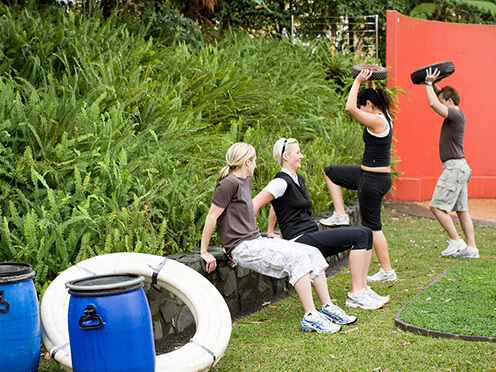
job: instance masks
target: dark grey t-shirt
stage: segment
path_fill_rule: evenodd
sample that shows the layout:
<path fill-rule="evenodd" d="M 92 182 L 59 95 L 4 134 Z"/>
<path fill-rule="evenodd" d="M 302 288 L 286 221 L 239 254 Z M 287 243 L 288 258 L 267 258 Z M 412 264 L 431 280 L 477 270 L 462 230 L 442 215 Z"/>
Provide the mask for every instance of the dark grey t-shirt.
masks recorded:
<path fill-rule="evenodd" d="M 465 158 L 463 147 L 463 143 L 466 120 L 462 111 L 454 108 L 448 108 L 448 116 L 444 121 L 441 130 L 439 145 L 440 157 L 442 162 L 452 159 L 461 159 Z"/>
<path fill-rule="evenodd" d="M 218 217 L 217 226 L 221 241 L 223 246 L 228 253 L 241 242 L 247 240 L 252 240 L 261 236 L 255 220 L 253 204 L 251 193 L 251 178 L 239 178 L 231 173 L 217 184 L 214 194 L 211 200 L 213 204 L 224 209 L 223 213 Z"/>

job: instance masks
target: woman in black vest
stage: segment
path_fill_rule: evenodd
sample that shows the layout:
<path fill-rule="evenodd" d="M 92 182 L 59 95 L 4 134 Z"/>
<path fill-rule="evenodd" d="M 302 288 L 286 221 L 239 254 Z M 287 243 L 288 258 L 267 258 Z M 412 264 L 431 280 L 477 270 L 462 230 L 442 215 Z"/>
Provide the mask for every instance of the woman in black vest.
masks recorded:
<path fill-rule="evenodd" d="M 345 212 L 343 198 L 342 187 L 358 191 L 358 198 L 362 220 L 362 225 L 370 228 L 373 233 L 373 244 L 381 267 L 378 273 L 368 277 L 368 281 L 393 281 L 397 279 L 395 271 L 391 266 L 387 241 L 382 229 L 381 216 L 382 201 L 392 184 L 390 165 L 390 154 L 393 125 L 389 112 L 390 100 L 387 92 L 382 89 L 375 89 L 374 81 L 369 81 L 372 71 L 364 69 L 356 78 L 351 88 L 346 105 L 346 111 L 358 122 L 364 126 L 363 133 L 363 139 L 365 146 L 361 165 L 334 165 L 325 168 L 325 181 L 335 209 L 334 214 L 328 218 L 318 221 L 325 226 L 337 226 L 349 224 L 349 219 Z M 367 88 L 359 92 L 361 83 L 367 83 Z"/>
<path fill-rule="evenodd" d="M 282 138 L 275 143 L 273 153 L 274 159 L 281 167 L 281 171 L 277 173 L 272 181 L 253 199 L 255 215 L 263 205 L 271 202 L 267 236 L 271 238 L 281 238 L 274 234 L 274 225 L 278 221 L 283 239 L 290 240 L 313 246 L 319 249 L 325 257 L 344 251 L 351 248 L 350 257 L 351 291 L 348 295 L 346 301 L 347 306 L 369 309 L 376 309 L 380 308 L 389 301 L 389 296 L 380 296 L 367 285 L 367 275 L 371 258 L 372 240 L 373 236 L 371 230 L 365 227 L 347 227 L 322 230 L 318 231 L 318 225 L 312 218 L 312 202 L 305 185 L 304 178 L 295 172 L 301 167 L 302 154 L 297 140 Z"/>

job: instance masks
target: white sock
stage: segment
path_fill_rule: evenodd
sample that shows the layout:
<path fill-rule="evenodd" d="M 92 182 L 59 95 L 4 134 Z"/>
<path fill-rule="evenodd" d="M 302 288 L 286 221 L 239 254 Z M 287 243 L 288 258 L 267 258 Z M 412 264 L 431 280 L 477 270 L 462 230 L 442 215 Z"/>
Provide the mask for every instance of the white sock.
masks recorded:
<path fill-rule="evenodd" d="M 305 317 L 312 317 L 313 315 L 316 311 L 316 309 L 305 313 L 304 316 Z"/>
<path fill-rule="evenodd" d="M 363 289 L 361 290 L 353 293 L 349 292 L 349 294 L 351 297 L 355 297 L 359 295 L 360 294 L 361 294 L 365 293 L 365 289 Z"/>

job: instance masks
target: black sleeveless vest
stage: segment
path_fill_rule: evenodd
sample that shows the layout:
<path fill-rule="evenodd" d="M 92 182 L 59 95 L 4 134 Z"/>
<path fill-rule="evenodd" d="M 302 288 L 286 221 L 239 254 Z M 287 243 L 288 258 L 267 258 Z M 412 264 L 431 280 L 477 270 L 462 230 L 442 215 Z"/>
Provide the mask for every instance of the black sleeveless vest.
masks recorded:
<path fill-rule="evenodd" d="M 318 225 L 312 218 L 312 202 L 305 185 L 304 177 L 297 175 L 299 184 L 298 186 L 286 172 L 278 172 L 274 178 L 282 178 L 286 180 L 288 186 L 284 194 L 280 197 L 271 201 L 274 208 L 283 238 L 289 240 L 294 238 L 301 234 L 318 230 Z"/>

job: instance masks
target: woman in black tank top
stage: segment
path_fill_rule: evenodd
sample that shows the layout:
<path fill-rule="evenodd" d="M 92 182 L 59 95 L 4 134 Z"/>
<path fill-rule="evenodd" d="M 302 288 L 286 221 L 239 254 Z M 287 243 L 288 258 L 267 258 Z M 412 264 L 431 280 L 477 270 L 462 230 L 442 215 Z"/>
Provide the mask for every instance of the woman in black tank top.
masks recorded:
<path fill-rule="evenodd" d="M 390 188 L 392 183 L 390 169 L 390 151 L 392 139 L 392 121 L 389 115 L 390 100 L 386 92 L 382 89 L 375 89 L 374 82 L 369 80 L 372 71 L 364 69 L 355 79 L 349 94 L 345 110 L 357 121 L 364 126 L 364 136 L 365 148 L 361 166 L 344 165 L 330 166 L 325 169 L 325 179 L 335 210 L 334 214 L 330 217 L 320 221 L 321 225 L 332 226 L 349 224 L 343 201 L 342 187 L 358 191 L 358 198 L 363 225 L 369 227 L 373 232 L 373 243 L 381 267 L 379 272 L 367 278 L 371 281 L 388 281 L 397 279 L 395 271 L 391 268 L 387 241 L 382 230 L 381 215 L 382 200 Z M 359 91 L 361 83 L 367 83 L 367 89 Z"/>

